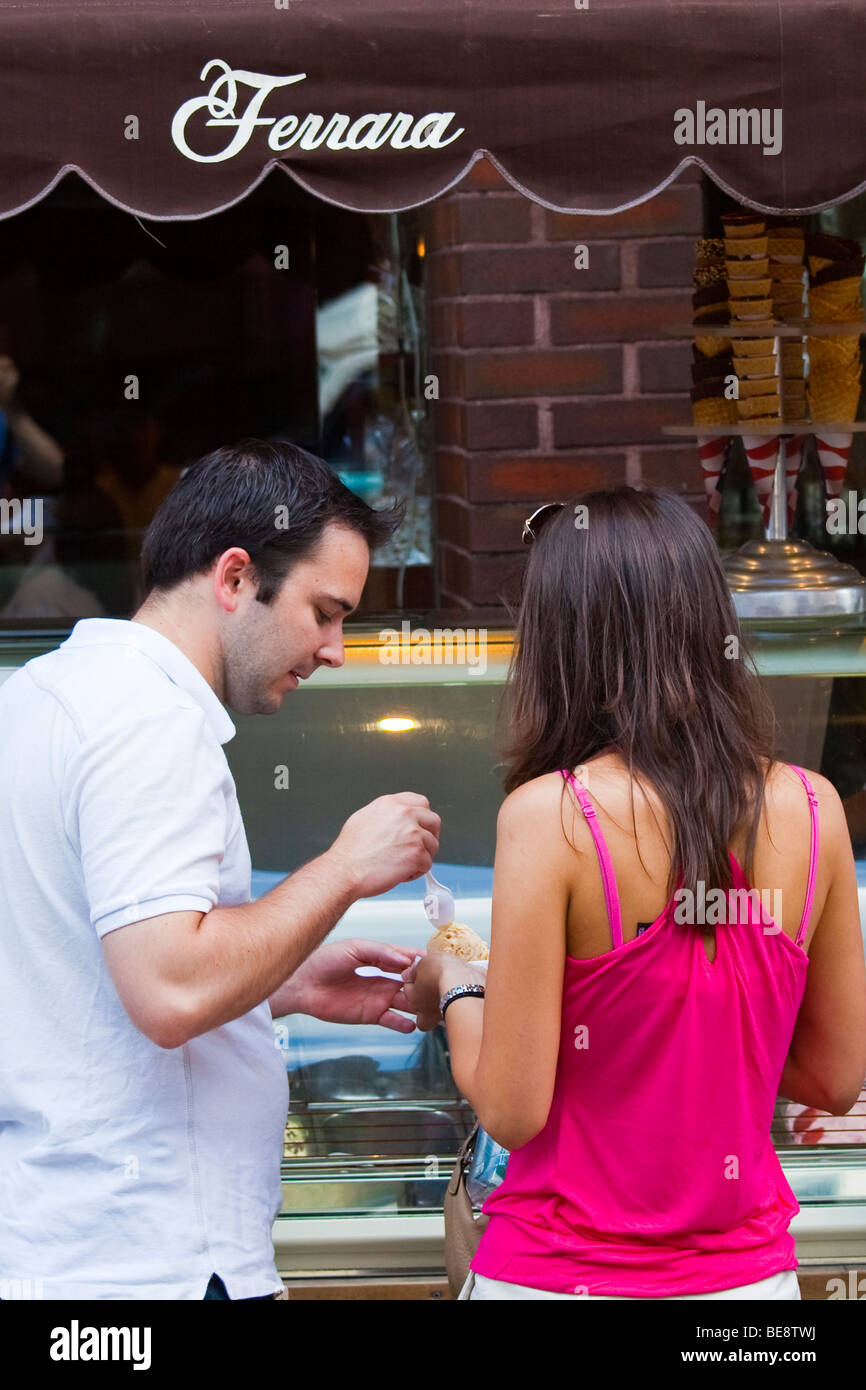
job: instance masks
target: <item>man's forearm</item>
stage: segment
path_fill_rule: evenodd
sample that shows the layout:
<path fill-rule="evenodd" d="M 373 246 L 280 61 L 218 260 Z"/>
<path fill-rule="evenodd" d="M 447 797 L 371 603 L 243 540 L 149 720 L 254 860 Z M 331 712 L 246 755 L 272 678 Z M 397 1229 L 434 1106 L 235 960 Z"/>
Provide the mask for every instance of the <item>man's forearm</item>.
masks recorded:
<path fill-rule="evenodd" d="M 49 490 L 59 488 L 63 480 L 64 455 L 58 444 L 24 411 L 10 407 L 7 412 L 10 428 L 22 452 L 22 459 L 18 465 L 18 470 L 27 483 Z"/>
<path fill-rule="evenodd" d="M 355 886 L 343 861 L 331 850 L 301 868 L 255 902 L 224 908 L 216 907 L 203 916 L 182 954 L 178 991 L 187 1001 L 185 1030 L 190 1038 L 204 1033 L 246 1013 L 266 999 L 285 997 L 281 988 L 297 968 L 316 949 L 357 897 Z"/>
<path fill-rule="evenodd" d="M 294 978 L 290 977 L 281 984 L 274 993 L 269 996 L 268 1001 L 273 1019 L 296 1013 L 304 1012 L 295 983 Z"/>

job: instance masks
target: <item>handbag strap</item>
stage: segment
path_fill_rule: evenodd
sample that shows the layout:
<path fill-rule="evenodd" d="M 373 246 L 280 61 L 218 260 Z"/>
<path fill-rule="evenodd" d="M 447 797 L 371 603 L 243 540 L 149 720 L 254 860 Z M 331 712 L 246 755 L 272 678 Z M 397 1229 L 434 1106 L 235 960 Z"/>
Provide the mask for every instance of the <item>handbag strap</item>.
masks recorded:
<path fill-rule="evenodd" d="M 447 1190 L 450 1195 L 454 1196 L 465 1178 L 471 1163 L 480 1124 L 477 1118 L 471 1131 L 464 1140 L 457 1155 Z"/>

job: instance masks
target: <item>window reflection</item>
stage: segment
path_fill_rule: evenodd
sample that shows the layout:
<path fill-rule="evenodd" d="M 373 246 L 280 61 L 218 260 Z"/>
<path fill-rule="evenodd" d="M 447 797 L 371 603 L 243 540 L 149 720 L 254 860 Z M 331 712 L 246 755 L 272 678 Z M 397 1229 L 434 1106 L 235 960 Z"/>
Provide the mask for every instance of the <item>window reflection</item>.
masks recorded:
<path fill-rule="evenodd" d="M 426 338 L 419 214 L 366 216 L 319 204 L 277 170 L 242 202 L 210 219 L 148 224 L 107 204 L 75 175 L 68 176 L 38 205 L 0 223 L 0 501 L 41 504 L 44 532 L 35 544 L 13 525 L 0 527 L 0 624 L 11 630 L 31 620 L 130 615 L 142 598 L 137 564 L 142 535 L 162 499 L 185 467 L 217 446 L 245 437 L 286 438 L 322 456 L 369 502 L 398 495 L 407 501 L 407 522 L 386 553 L 377 554 L 364 605 L 377 611 L 401 606 L 405 569 L 413 567 L 412 602 L 432 601 L 429 452 L 422 385 Z"/>

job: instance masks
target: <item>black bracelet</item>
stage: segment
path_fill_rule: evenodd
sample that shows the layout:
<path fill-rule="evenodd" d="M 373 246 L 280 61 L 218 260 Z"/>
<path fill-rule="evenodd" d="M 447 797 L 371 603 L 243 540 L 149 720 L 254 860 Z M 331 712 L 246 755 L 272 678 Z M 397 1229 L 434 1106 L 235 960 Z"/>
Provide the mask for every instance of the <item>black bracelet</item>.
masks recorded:
<path fill-rule="evenodd" d="M 463 997 L 485 997 L 485 986 L 478 984 L 465 984 L 456 986 L 447 992 L 440 1001 L 440 1015 L 443 1020 L 448 1007 L 455 999 Z"/>

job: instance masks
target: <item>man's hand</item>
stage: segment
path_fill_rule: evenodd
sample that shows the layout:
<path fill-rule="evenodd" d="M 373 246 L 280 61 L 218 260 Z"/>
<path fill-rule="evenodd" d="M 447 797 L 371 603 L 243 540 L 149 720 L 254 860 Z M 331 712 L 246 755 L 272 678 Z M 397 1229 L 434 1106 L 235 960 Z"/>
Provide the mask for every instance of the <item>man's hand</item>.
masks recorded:
<path fill-rule="evenodd" d="M 394 1010 L 411 1011 L 401 981 L 374 976 L 359 976 L 355 972 L 359 966 L 373 966 L 399 975 L 409 967 L 418 955 L 424 956 L 424 949 L 405 948 L 379 942 L 355 938 L 342 941 L 324 943 L 307 958 L 270 1002 L 274 1016 L 291 1012 L 307 1014 L 324 1021 L 345 1024 L 377 1024 L 405 1034 L 414 1031 L 415 1023 Z"/>
<path fill-rule="evenodd" d="M 376 897 L 403 882 L 412 881 L 430 869 L 439 849 L 440 817 L 430 810 L 427 798 L 419 793 L 402 792 L 382 796 L 357 811 L 347 819 L 327 856 L 339 869 L 341 875 L 352 887 L 355 898 Z"/>

